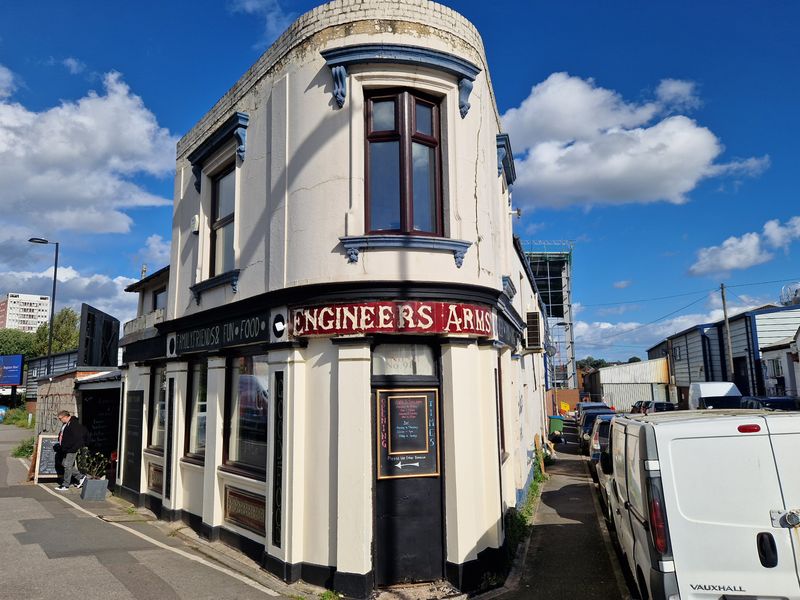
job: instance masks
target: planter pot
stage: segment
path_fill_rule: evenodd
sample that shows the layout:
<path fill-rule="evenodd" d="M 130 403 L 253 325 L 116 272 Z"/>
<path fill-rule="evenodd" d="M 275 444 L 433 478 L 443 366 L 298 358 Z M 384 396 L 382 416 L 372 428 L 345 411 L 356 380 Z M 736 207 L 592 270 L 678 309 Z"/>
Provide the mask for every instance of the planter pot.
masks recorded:
<path fill-rule="evenodd" d="M 108 481 L 104 479 L 93 479 L 87 478 L 81 490 L 81 499 L 89 501 L 103 501 L 105 500 L 108 487 Z"/>

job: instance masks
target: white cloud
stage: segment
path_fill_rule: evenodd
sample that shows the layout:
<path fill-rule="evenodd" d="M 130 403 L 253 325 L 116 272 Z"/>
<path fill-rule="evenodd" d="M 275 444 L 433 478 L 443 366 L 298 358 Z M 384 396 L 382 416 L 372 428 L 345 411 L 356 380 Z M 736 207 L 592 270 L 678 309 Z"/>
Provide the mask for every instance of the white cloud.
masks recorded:
<path fill-rule="evenodd" d="M 624 289 L 629 287 L 632 283 L 632 281 L 628 280 L 620 280 L 622 281 L 617 281 L 613 283 L 613 287 L 619 289 Z"/>
<path fill-rule="evenodd" d="M 264 20 L 264 32 L 258 46 L 266 46 L 276 39 L 291 23 L 294 18 L 294 14 L 284 11 L 280 4 L 279 0 L 231 0 L 229 7 L 232 12 L 242 13 L 259 16 Z"/>
<path fill-rule="evenodd" d="M 0 100 L 3 100 L 8 97 L 11 96 L 16 89 L 15 77 L 11 70 L 0 64 Z"/>
<path fill-rule="evenodd" d="M 153 272 L 169 264 L 170 260 L 170 240 L 165 240 L 159 235 L 154 234 L 148 237 L 145 243 L 145 247 L 140 250 L 138 254 L 144 264 L 148 264 L 148 271 Z"/>
<path fill-rule="evenodd" d="M 606 307 L 597 309 L 597 314 L 605 316 L 610 315 L 620 315 L 624 314 L 628 312 L 632 312 L 640 310 L 640 306 L 636 304 L 621 304 L 614 306 Z"/>
<path fill-rule="evenodd" d="M 117 318 L 123 323 L 135 317 L 137 306 L 137 295 L 124 292 L 124 288 L 137 280 L 121 276 L 113 278 L 99 274 L 83 275 L 71 266 L 59 267 L 56 300 L 56 309 L 69 305 L 79 311 L 80 303 L 85 302 Z M 50 295 L 52 291 L 53 267 L 41 272 L 21 271 L 12 271 L 0 272 L 0 290 L 46 295 Z"/>
<path fill-rule="evenodd" d="M 715 163 L 723 151 L 722 142 L 709 130 L 683 115 L 664 116 L 677 110 L 696 106 L 698 102 L 693 82 L 670 79 L 660 82 L 653 101 L 639 103 L 627 102 L 616 92 L 600 87 L 591 78 L 586 80 L 563 73 L 553 73 L 543 82 L 535 85 L 520 106 L 508 110 L 502 117 L 504 128 L 510 132 L 517 156 L 516 198 L 538 206 L 561 207 L 576 204 L 617 204 L 665 201 L 678 204 L 686 202 L 688 194 L 705 178 L 724 175 L 755 175 L 768 166 L 768 157 L 739 159 L 730 163 Z"/>
<path fill-rule="evenodd" d="M 678 109 L 688 109 L 695 108 L 701 105 L 701 101 L 696 94 L 696 86 L 694 82 L 682 80 L 670 79 L 664 79 L 659 84 L 656 90 L 656 95 L 659 101 L 668 106 Z"/>
<path fill-rule="evenodd" d="M 168 205 L 172 201 L 153 195 L 132 180 L 136 175 L 167 176 L 174 168 L 176 138 L 158 124 L 155 116 L 130 89 L 119 73 L 107 73 L 104 78 L 104 93 L 91 92 L 74 102 L 66 102 L 40 112 L 32 111 L 17 103 L 0 101 L 0 191 L 5 219 L 19 226 L 94 233 L 127 233 L 133 220 L 124 211 L 129 208 Z"/>
<path fill-rule="evenodd" d="M 782 249 L 788 253 L 790 244 L 795 240 L 800 238 L 800 216 L 791 217 L 784 225 L 777 219 L 768 221 L 764 224 L 762 233 L 754 232 L 746 233 L 738 237 L 732 236 L 726 239 L 721 245 L 701 248 L 697 251 L 697 258 L 694 264 L 689 269 L 690 274 L 698 276 L 707 275 L 725 274 L 733 270 L 741 270 L 770 261 L 775 257 L 765 246 L 769 246 L 775 249 Z"/>
<path fill-rule="evenodd" d="M 78 59 L 71 57 L 63 59 L 62 64 L 71 74 L 76 75 L 82 73 L 86 68 L 86 64 Z"/>

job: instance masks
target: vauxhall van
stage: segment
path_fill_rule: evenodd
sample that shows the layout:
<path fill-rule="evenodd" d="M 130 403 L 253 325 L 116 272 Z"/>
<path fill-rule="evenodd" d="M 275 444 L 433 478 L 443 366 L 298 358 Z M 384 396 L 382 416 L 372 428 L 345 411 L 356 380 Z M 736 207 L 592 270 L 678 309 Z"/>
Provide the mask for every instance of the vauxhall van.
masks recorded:
<path fill-rule="evenodd" d="M 608 502 L 620 547 L 644 599 L 669 600 L 800 599 L 800 467 L 800 414 L 738 410 L 702 410 L 614 418 L 608 450 L 601 455 L 601 470 L 609 477 Z"/>

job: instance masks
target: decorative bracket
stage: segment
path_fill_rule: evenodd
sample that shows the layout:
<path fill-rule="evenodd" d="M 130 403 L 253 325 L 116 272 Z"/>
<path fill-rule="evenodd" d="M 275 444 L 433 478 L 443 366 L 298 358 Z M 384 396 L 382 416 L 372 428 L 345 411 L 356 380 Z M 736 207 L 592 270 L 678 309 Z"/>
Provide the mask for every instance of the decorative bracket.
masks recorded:
<path fill-rule="evenodd" d="M 400 235 L 366 235 L 364 236 L 348 236 L 339 238 L 345 249 L 349 263 L 358 263 L 360 251 L 370 249 L 421 249 L 437 251 L 449 251 L 453 253 L 456 268 L 461 268 L 467 251 L 472 244 L 468 241 L 428 236 Z"/>
<path fill-rule="evenodd" d="M 236 152 L 238 158 L 240 162 L 243 162 L 245 158 L 246 142 L 247 131 L 246 127 L 239 127 L 234 130 L 233 134 L 236 139 L 237 143 L 237 147 Z"/>
<path fill-rule="evenodd" d="M 509 299 L 513 299 L 517 292 L 517 290 L 513 282 L 509 276 L 502 276 L 503 291 Z"/>
<path fill-rule="evenodd" d="M 516 178 L 516 174 L 513 154 L 510 143 L 510 139 L 508 134 L 497 134 L 496 138 L 497 154 L 497 160 L 498 176 L 505 172 L 506 181 L 508 186 L 512 185 Z"/>
<path fill-rule="evenodd" d="M 206 280 L 197 283 L 189 288 L 198 306 L 203 293 L 210 290 L 230 283 L 233 293 L 237 293 L 238 289 L 238 281 L 240 269 L 234 269 Z"/>
<path fill-rule="evenodd" d="M 202 169 L 201 165 L 197 164 L 192 164 L 191 168 L 194 178 L 194 186 L 199 195 L 201 191 L 201 183 Z"/>
<path fill-rule="evenodd" d="M 325 50 L 321 53 L 331 71 L 333 79 L 333 98 L 339 108 L 343 107 L 346 97 L 347 66 L 365 64 L 402 64 L 439 70 L 455 76 L 458 80 L 459 98 L 459 108 L 462 118 L 466 117 L 470 107 L 469 98 L 475 79 L 481 70 L 477 65 L 455 55 L 422 47 L 398 44 L 361 44 Z"/>
<path fill-rule="evenodd" d="M 194 150 L 186 157 L 192 167 L 192 172 L 195 178 L 194 185 L 199 194 L 201 189 L 202 169 L 203 163 L 215 152 L 230 141 L 231 137 L 235 138 L 237 145 L 236 154 L 239 160 L 243 161 L 245 157 L 246 139 L 246 132 L 249 122 L 249 116 L 245 113 L 236 112 L 225 121 Z"/>

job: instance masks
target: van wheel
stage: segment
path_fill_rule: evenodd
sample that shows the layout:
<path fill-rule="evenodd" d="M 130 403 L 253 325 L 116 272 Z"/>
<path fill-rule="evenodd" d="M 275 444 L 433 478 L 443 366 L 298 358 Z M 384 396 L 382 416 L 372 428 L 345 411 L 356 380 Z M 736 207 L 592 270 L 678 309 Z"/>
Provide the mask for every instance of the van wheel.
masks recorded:
<path fill-rule="evenodd" d="M 639 596 L 641 600 L 649 600 L 649 596 L 647 586 L 643 574 L 637 566 L 637 586 L 639 590 Z"/>

